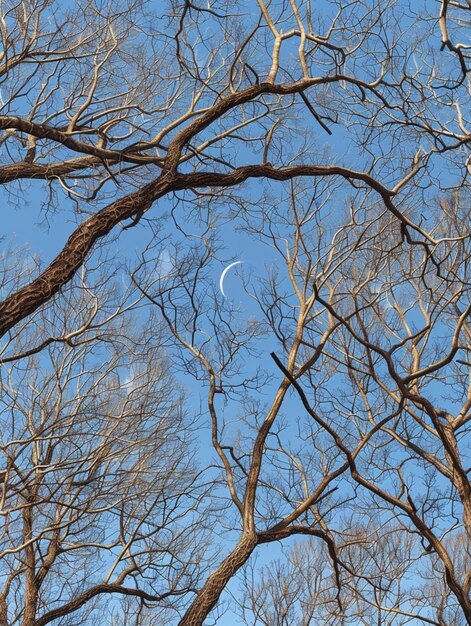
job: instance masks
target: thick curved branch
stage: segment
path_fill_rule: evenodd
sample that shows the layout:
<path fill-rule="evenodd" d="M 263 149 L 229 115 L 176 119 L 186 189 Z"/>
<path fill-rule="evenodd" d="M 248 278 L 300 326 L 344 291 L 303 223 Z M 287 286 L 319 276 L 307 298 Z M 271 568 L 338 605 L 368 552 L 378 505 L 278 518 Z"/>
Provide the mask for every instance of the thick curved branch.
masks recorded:
<path fill-rule="evenodd" d="M 156 157 L 151 157 L 143 155 L 129 154 L 125 149 L 121 150 L 113 150 L 102 148 L 76 140 L 69 134 L 50 126 L 36 123 L 18 117 L 8 116 L 0 116 L 0 129 L 3 130 L 13 129 L 18 130 L 39 139 L 49 139 L 74 151 L 110 161 L 119 162 L 128 162 L 137 164 L 150 163 L 161 163 L 163 159 Z"/>
<path fill-rule="evenodd" d="M 377 91 L 376 87 L 380 80 L 370 83 L 342 74 L 336 74 L 332 76 L 325 76 L 305 79 L 291 83 L 277 84 L 266 82 L 254 85 L 220 99 L 204 113 L 176 134 L 170 145 L 163 167 L 170 173 L 175 174 L 181 157 L 183 148 L 191 139 L 229 111 L 239 106 L 254 100 L 259 96 L 265 94 L 282 95 L 301 94 L 309 88 L 318 85 L 324 85 L 330 83 L 346 82 L 355 85 L 360 89 L 373 92 L 385 107 L 390 107 L 388 101 Z"/>
<path fill-rule="evenodd" d="M 52 178 L 64 176 L 79 171 L 88 169 L 96 165 L 102 164 L 102 160 L 95 157 L 89 156 L 48 164 L 41 164 L 31 163 L 24 161 L 0 167 L 0 184 L 6 184 L 21 179 L 38 179 L 47 180 Z"/>
<path fill-rule="evenodd" d="M 159 602 L 170 596 L 181 595 L 177 592 L 170 591 L 160 595 L 154 595 L 138 589 L 124 587 L 116 584 L 99 584 L 89 589 L 70 601 L 54 610 L 50 611 L 34 621 L 34 626 L 44 626 L 52 621 L 69 614 L 79 609 L 95 596 L 102 594 L 117 594 L 136 597 L 149 602 Z"/>
<path fill-rule="evenodd" d="M 159 198 L 172 191 L 205 187 L 232 187 L 252 178 L 267 178 L 273 180 L 285 181 L 298 177 L 338 176 L 350 181 L 362 182 L 380 195 L 387 208 L 399 219 L 404 227 L 410 227 L 426 238 L 426 233 L 402 214 L 393 204 L 392 199 L 394 193 L 368 174 L 338 166 L 301 165 L 279 168 L 266 164 L 240 167 L 229 173 L 206 172 L 187 174 L 173 174 L 169 171 L 164 171 L 162 175 L 141 189 L 118 200 L 99 211 L 79 226 L 69 239 L 61 252 L 38 278 L 0 302 L 0 336 L 2 336 L 16 324 L 48 301 L 62 287 L 68 283 L 82 264 L 96 241 L 110 233 L 121 221 L 137 216 L 138 219 Z"/>
<path fill-rule="evenodd" d="M 340 609 L 342 610 L 340 598 L 341 581 L 340 574 L 340 567 L 345 566 L 340 560 L 337 554 L 337 550 L 334 542 L 331 536 L 330 536 L 321 529 L 294 525 L 279 530 L 275 527 L 265 532 L 256 533 L 259 544 L 275 541 L 280 541 L 285 538 L 297 535 L 304 535 L 313 536 L 321 539 L 326 543 L 332 562 L 334 569 L 337 588 L 337 600 L 340 605 Z"/>
<path fill-rule="evenodd" d="M 81 224 L 69 238 L 61 252 L 38 278 L 23 287 L 0 303 L 0 337 L 21 320 L 25 318 L 51 299 L 54 294 L 62 287 L 69 282 L 81 266 L 96 241 L 111 232 L 114 227 L 122 221 L 144 212 L 151 206 L 154 201 L 169 191 L 168 186 L 159 178 L 143 188 L 107 206 Z"/>

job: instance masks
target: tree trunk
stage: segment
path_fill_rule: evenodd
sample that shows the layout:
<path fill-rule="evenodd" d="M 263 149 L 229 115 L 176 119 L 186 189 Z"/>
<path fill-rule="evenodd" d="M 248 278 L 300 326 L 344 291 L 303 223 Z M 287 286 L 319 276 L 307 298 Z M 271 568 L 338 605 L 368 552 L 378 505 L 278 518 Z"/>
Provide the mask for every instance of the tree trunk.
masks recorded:
<path fill-rule="evenodd" d="M 250 556 L 257 544 L 257 538 L 255 534 L 248 534 L 242 536 L 241 540 L 234 550 L 224 560 L 218 568 L 211 574 L 180 622 L 178 626 L 202 626 L 206 618 L 218 601 L 222 592 L 229 581 L 238 570 L 243 566 Z"/>
<path fill-rule="evenodd" d="M 34 545 L 30 542 L 33 536 L 33 519 L 32 508 L 35 497 L 30 495 L 28 499 L 31 504 L 23 509 L 23 525 L 24 529 L 23 534 L 26 545 L 25 548 L 25 604 L 22 622 L 22 626 L 33 626 L 36 618 L 38 595 L 38 588 L 36 578 L 36 558 Z"/>

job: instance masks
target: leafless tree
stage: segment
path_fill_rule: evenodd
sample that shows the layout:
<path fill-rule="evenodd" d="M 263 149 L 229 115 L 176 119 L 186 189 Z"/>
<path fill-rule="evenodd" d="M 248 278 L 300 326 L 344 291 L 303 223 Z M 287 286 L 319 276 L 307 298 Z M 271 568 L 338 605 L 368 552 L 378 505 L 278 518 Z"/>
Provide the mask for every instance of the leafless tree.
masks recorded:
<path fill-rule="evenodd" d="M 279 206 L 244 206 L 244 220 L 258 247 L 268 242 L 279 257 L 279 270 L 258 282 L 252 275 L 247 289 L 264 317 L 245 319 L 218 296 L 206 269 L 212 263 L 211 243 L 203 236 L 199 255 L 193 246 L 186 257 L 175 258 L 171 275 L 150 281 L 155 274 L 144 261 L 133 278 L 149 301 L 156 306 L 174 337 L 180 368 L 208 386 L 207 410 L 212 422 L 212 444 L 220 460 L 236 516 L 231 526 L 241 532 L 232 551 L 207 580 L 181 623 L 201 623 L 219 598 L 226 584 L 254 553 L 256 546 L 308 534 L 325 544 L 337 590 L 335 619 L 352 619 L 347 607 L 360 607 L 366 624 L 375 610 L 382 623 L 402 623 L 413 618 L 435 624 L 452 624 L 454 619 L 469 621 L 469 485 L 465 439 L 470 417 L 469 374 L 469 285 L 465 278 L 470 257 L 469 212 L 443 199 L 430 214 L 434 247 L 404 241 L 403 230 L 387 210 L 381 212 L 370 192 L 357 192 L 344 216 L 332 217 L 341 189 L 333 190 L 330 183 L 318 183 L 314 190 L 293 184 L 280 188 L 276 198 L 286 198 Z M 432 606 L 423 591 L 398 580 L 421 576 L 424 570 L 445 581 Z M 273 400 L 262 399 L 267 389 L 273 389 Z M 266 594 L 273 585 L 264 577 Z M 273 606 L 282 611 L 282 604 L 273 598 Z M 378 512 L 374 526 L 371 521 L 371 511 Z M 270 350 L 273 366 L 266 364 Z M 352 548 L 359 543 L 358 556 Z"/>
<path fill-rule="evenodd" d="M 27 332 L 30 346 L 51 327 L 60 333 L 55 341 L 28 352 L 21 346 L 4 362 L 0 379 L 2 426 L 1 461 L 2 475 L 1 518 L 2 522 L 0 624 L 34 626 L 59 623 L 64 616 L 72 616 L 73 623 L 85 623 L 100 616 L 105 622 L 113 606 L 125 606 L 129 615 L 150 605 L 161 620 L 178 611 L 181 600 L 198 579 L 194 576 L 204 566 L 205 542 L 196 523 L 204 492 L 197 476 L 190 434 L 194 430 L 185 415 L 182 393 L 168 372 L 157 323 L 153 325 L 153 342 L 136 330 L 137 312 L 134 299 L 133 318 L 129 318 L 129 306 L 123 306 L 119 286 L 112 287 L 109 276 L 93 280 L 93 273 L 81 276 L 81 299 L 76 288 L 56 300 L 54 307 L 44 309 Z M 61 326 L 75 329 L 61 334 Z"/>
<path fill-rule="evenodd" d="M 338 609 L 335 574 L 329 563 L 329 555 L 323 546 L 310 541 L 293 545 L 287 555 L 273 560 L 258 568 L 253 564 L 245 570 L 243 580 L 244 593 L 236 602 L 242 609 L 243 623 L 257 625 L 320 624 L 346 625 L 350 623 L 367 624 L 407 624 L 413 614 L 404 610 L 406 602 L 413 604 L 413 589 L 407 588 L 407 575 L 414 563 L 411 547 L 412 535 L 405 542 L 403 532 L 395 533 L 391 526 L 387 530 L 376 522 L 369 528 L 353 528 L 345 519 L 344 530 L 344 545 L 338 545 L 339 553 L 355 574 L 348 574 L 345 570 L 342 577 L 342 594 L 343 612 Z"/>
<path fill-rule="evenodd" d="M 252 2 L 242 6 L 240 15 L 234 14 L 232 3 L 219 2 L 207 8 L 191 3 L 171 4 L 160 14 L 152 14 L 152 3 L 130 2 L 116 10 L 91 0 L 74 7 L 59 2 L 21 2 L 2 2 L 2 113 L 0 127 L 3 131 L 0 180 L 7 185 L 27 179 L 43 179 L 53 195 L 63 192 L 77 203 L 77 214 L 92 213 L 88 219 L 81 221 L 54 261 L 36 278 L 8 296 L 0 306 L 2 335 L 48 300 L 76 273 L 95 243 L 128 218 L 135 224 L 160 198 L 179 192 L 231 188 L 253 178 L 284 180 L 299 176 L 339 178 L 371 189 L 409 233 L 428 240 L 425 232 L 398 209 L 395 199 L 430 161 L 431 156 L 468 145 L 470 135 L 465 115 L 466 89 L 451 98 L 437 88 L 445 86 L 454 63 L 441 64 L 429 55 L 436 40 L 419 30 L 406 51 L 401 29 L 413 28 L 409 16 L 392 2 L 327 3 L 322 15 L 308 2 L 279 5 L 259 0 L 255 14 Z M 327 136 L 345 124 L 362 134 L 358 142 L 369 154 L 359 170 L 328 159 L 313 160 L 320 133 Z M 435 61 L 446 77 L 437 86 Z M 393 141 L 385 147 L 381 133 L 385 127 Z M 447 23 L 443 14 L 453 3 L 443 3 L 440 24 Z M 288 136 L 300 137 L 299 141 L 285 142 Z"/>
<path fill-rule="evenodd" d="M 180 620 L 181 626 L 201 626 L 218 604 L 228 583 L 251 562 L 259 546 L 305 536 L 306 548 L 298 548 L 307 581 L 326 580 L 325 601 L 293 584 L 306 609 L 293 609 L 301 618 L 402 624 L 410 620 L 442 626 L 471 622 L 469 543 L 471 528 L 471 491 L 465 440 L 470 416 L 469 191 L 469 57 L 465 21 L 471 13 L 469 2 L 440 1 L 420 8 L 401 0 L 249 2 L 168 2 L 160 6 L 141 0 L 107 4 L 93 0 L 77 4 L 20 0 L 1 3 L 1 181 L 13 201 L 38 188 L 46 199 L 45 217 L 53 223 L 55 212 L 64 211 L 77 225 L 52 262 L 6 269 L 0 313 L 6 415 L 22 413 L 8 439 L 22 450 L 49 450 L 44 437 L 59 438 L 69 459 L 68 437 L 85 440 L 77 453 L 94 476 L 93 453 L 103 462 L 103 489 L 113 480 L 121 486 L 98 513 L 87 499 L 79 506 L 88 533 L 118 506 L 126 528 L 136 528 L 132 504 L 151 493 L 157 511 L 170 497 L 168 528 L 187 522 L 194 533 L 179 533 L 159 553 L 148 525 L 142 566 L 125 553 L 104 584 L 118 576 L 122 595 L 126 576 L 134 577 L 133 591 L 154 584 L 153 568 L 176 572 L 163 591 L 152 588 L 140 607 L 132 603 L 120 612 L 120 622 L 142 624 L 155 619 Z M 124 477 L 112 464 L 130 423 L 115 443 L 88 450 L 89 435 L 108 441 L 117 409 L 135 404 L 171 400 L 150 390 L 170 384 L 159 363 L 168 363 L 174 374 L 197 382 L 204 395 L 214 466 L 203 474 L 211 482 L 215 528 L 225 539 L 208 571 L 205 556 L 215 536 L 193 517 L 192 491 L 177 472 L 176 483 L 162 486 L 163 471 L 149 484 L 130 454 Z M 8 555 L 11 593 L 28 607 L 18 613 L 25 625 L 46 623 L 45 605 L 56 586 L 25 575 L 49 558 L 40 533 L 60 533 L 68 512 L 40 514 L 59 520 L 24 530 L 43 488 L 78 480 L 55 469 L 37 452 L 27 458 L 31 468 L 10 490 L 20 541 L 21 567 Z M 246 277 L 247 296 L 255 308 L 248 317 L 218 293 L 213 276 L 228 219 L 253 241 L 253 247 L 270 246 L 272 267 Z M 126 240 L 130 226 L 143 233 L 139 262 L 129 272 L 137 296 L 121 295 L 119 306 L 103 308 L 81 279 L 105 246 Z M 81 413 L 83 392 L 64 389 L 56 370 L 82 383 L 92 405 L 101 407 L 88 432 L 79 419 L 68 420 L 60 437 L 61 418 L 31 431 L 37 410 L 52 420 L 51 397 Z M 260 584 L 251 585 L 251 612 L 283 624 L 279 582 L 262 573 L 268 599 L 260 609 Z M 116 366 L 111 353 L 142 356 L 142 391 L 112 382 Z M 133 443 L 143 458 L 156 459 L 160 450 L 147 434 Z M 172 461 L 176 416 L 162 442 L 162 464 Z M 132 314 L 143 323 L 141 338 L 115 324 Z M 64 576 L 68 586 L 84 584 L 88 576 L 79 565 Z M 50 610 L 50 621 L 66 614 L 71 602 L 86 593 L 76 587 L 59 615 Z M 171 270 L 163 272 L 161 238 L 166 232 Z M 162 346 L 152 329 L 162 325 L 168 356 L 159 361 Z M 427 587 L 393 581 L 407 576 L 429 578 Z M 312 549 L 329 562 L 322 573 L 312 565 Z M 109 377 L 102 378 L 97 363 L 110 360 Z M 142 430 L 161 427 L 141 414 Z M 294 553 L 277 570 L 293 568 Z M 95 611 L 87 596 L 79 609 Z M 186 456 L 178 443 L 176 461 Z M 122 549 L 128 538 L 113 539 Z"/>

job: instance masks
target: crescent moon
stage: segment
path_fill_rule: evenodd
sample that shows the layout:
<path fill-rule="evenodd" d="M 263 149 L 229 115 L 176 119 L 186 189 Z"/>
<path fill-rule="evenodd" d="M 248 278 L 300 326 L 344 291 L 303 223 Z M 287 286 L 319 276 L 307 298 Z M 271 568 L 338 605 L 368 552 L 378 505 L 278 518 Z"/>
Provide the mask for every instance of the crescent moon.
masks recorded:
<path fill-rule="evenodd" d="M 219 287 L 221 292 L 224 297 L 226 297 L 224 292 L 223 285 L 224 279 L 228 271 L 233 267 L 239 264 L 243 263 L 243 261 L 237 261 L 232 263 L 225 268 L 221 274 L 219 282 Z"/>

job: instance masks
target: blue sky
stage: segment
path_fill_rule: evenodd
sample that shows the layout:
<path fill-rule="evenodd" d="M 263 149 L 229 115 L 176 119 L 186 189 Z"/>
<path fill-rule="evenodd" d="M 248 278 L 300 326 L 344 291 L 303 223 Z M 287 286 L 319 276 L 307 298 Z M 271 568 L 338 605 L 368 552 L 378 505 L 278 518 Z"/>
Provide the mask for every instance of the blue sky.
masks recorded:
<path fill-rule="evenodd" d="M 204 237 L 209 240 L 213 234 L 198 216 L 217 218 L 217 234 L 212 242 L 212 257 L 208 265 L 205 286 L 208 295 L 203 301 L 207 307 L 203 312 L 210 314 L 215 300 L 219 303 L 222 315 L 231 316 L 241 327 L 252 319 L 262 319 L 262 313 L 253 296 L 261 294 L 263 283 L 279 270 L 281 284 L 286 274 L 280 255 L 262 241 L 260 231 L 254 238 L 234 226 L 243 223 L 244 211 L 252 212 L 253 221 L 258 220 L 260 229 L 264 227 L 263 216 L 257 211 L 265 202 L 283 218 L 288 186 L 258 181 L 245 184 L 243 192 L 245 203 L 222 196 L 208 199 L 203 196 L 197 201 L 190 192 L 179 200 L 165 198 L 156 204 L 136 227 L 114 233 L 118 237 L 109 244 L 108 253 L 116 265 L 122 263 L 121 276 L 124 284 L 128 284 L 128 273 L 140 262 L 143 249 L 155 261 L 148 266 L 155 280 L 171 275 L 173 259 L 182 255 L 192 244 L 204 252 Z M 24 183 L 26 191 L 21 194 L 1 194 L 4 216 L 1 233 L 7 236 L 0 244 L 4 252 L 9 246 L 25 248 L 31 259 L 40 258 L 43 266 L 53 259 L 75 227 L 86 215 L 74 215 L 72 204 L 59 190 L 58 211 L 46 210 L 47 196 L 42 183 L 33 181 Z M 310 119 L 301 127 L 292 126 L 291 131 L 299 145 L 306 136 L 313 136 L 313 145 L 307 156 L 314 162 L 338 162 L 367 169 L 375 156 L 380 156 L 378 170 L 385 183 L 396 182 L 403 172 L 394 159 L 404 156 L 404 163 L 408 163 L 417 147 L 405 141 L 393 155 L 393 163 L 389 162 L 390 143 L 378 135 L 362 148 L 352 148 L 356 127 L 348 125 L 348 111 L 341 126 L 332 125 L 332 135 L 328 135 Z M 282 348 L 272 334 L 257 341 L 258 355 L 246 355 L 243 364 L 246 373 L 255 372 L 259 365 L 273 375 L 273 379 L 254 394 L 257 400 L 269 400 L 281 376 L 270 356 L 272 349 L 281 355 Z M 333 231 L 348 203 L 348 197 L 355 192 L 345 184 L 335 194 L 323 214 L 325 231 Z M 187 391 L 189 409 L 197 413 L 205 399 L 205 387 L 180 371 L 176 376 Z M 297 426 L 293 418 L 302 413 L 298 397 L 292 393 L 283 410 L 283 418 L 287 424 L 284 431 L 289 444 L 296 442 Z M 234 440 L 244 428 L 238 399 L 223 404 L 220 397 L 220 409 L 231 425 L 228 429 Z M 335 374 L 326 374 L 322 381 L 326 390 L 325 406 L 329 406 L 330 398 L 349 389 Z M 216 455 L 207 442 L 208 429 L 207 410 L 203 408 L 199 444 L 203 463 Z M 241 147 L 232 165 L 240 165 L 259 161 L 261 157 L 241 142 Z M 279 553 L 279 544 L 259 547 L 258 563 L 263 564 Z M 219 279 L 224 268 L 233 261 L 243 262 L 228 273 L 225 283 L 226 298 L 219 292 Z M 433 189 L 429 191 L 431 177 L 423 178 L 423 194 L 417 201 L 426 200 L 433 202 Z M 407 31 L 409 4 L 399 3 L 405 12 L 397 21 Z M 387 324 L 392 316 L 390 301 L 384 296 L 384 319 Z M 224 626 L 236 623 L 234 615 L 228 612 L 217 623 Z M 410 481 L 419 490 L 423 476 L 418 469 Z M 203 315 L 201 332 L 213 332 L 209 319 Z M 227 592 L 238 594 L 239 580 L 233 580 Z M 280 242 L 292 224 L 279 225 Z M 411 323 L 424 321 L 412 311 L 407 314 Z M 441 387 L 427 390 L 441 399 Z M 89 211 L 98 210 L 105 202 L 89 205 Z M 226 532 L 223 537 L 224 548 L 229 548 L 229 536 Z M 185 230 L 186 236 L 176 229 L 171 215 L 172 209 L 178 228 Z M 444 181 L 453 182 L 452 176 L 439 173 Z M 132 371 L 123 373 L 123 381 L 130 381 Z M 291 293 L 286 300 L 288 306 L 296 303 Z M 419 12 L 426 4 L 418 3 L 412 7 Z M 373 279 L 373 292 L 382 285 Z M 282 154 L 283 143 L 280 139 L 278 155 Z M 444 399 L 445 406 L 452 406 L 450 400 Z M 342 488 L 348 490 L 351 485 L 343 483 Z M 366 64 L 363 70 L 367 74 L 370 69 Z M 418 64 L 428 60 L 414 59 Z M 32 264 L 33 275 L 38 269 Z M 333 515 L 335 522 L 342 522 Z"/>

